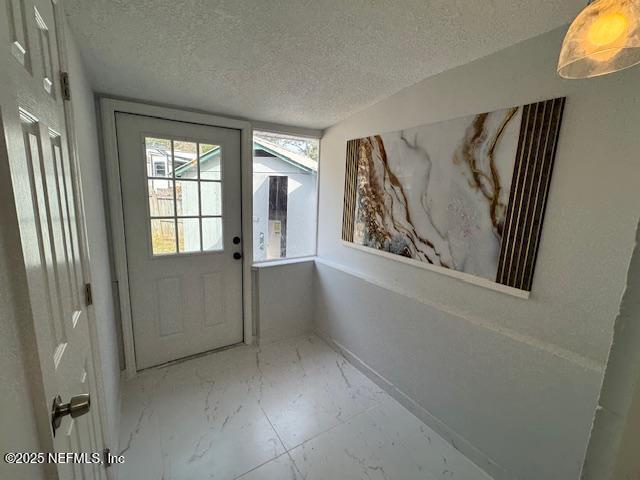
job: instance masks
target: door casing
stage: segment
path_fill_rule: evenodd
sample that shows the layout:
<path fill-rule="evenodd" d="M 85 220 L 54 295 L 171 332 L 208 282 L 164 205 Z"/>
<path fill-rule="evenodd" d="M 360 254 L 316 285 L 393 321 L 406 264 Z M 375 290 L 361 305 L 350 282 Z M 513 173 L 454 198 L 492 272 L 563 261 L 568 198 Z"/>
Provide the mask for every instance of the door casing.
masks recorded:
<path fill-rule="evenodd" d="M 236 129 L 241 132 L 241 169 L 242 256 L 243 339 L 245 344 L 253 343 L 252 326 L 252 293 L 251 268 L 253 255 L 251 238 L 252 232 L 252 127 L 250 122 L 208 114 L 104 97 L 100 101 L 104 152 L 108 191 L 108 197 L 111 225 L 111 238 L 120 305 L 125 359 L 125 373 L 128 379 L 134 377 L 137 371 L 134 346 L 127 259 L 125 240 L 123 199 L 122 201 L 115 117 L 116 112 L 135 114 L 176 121 Z"/>

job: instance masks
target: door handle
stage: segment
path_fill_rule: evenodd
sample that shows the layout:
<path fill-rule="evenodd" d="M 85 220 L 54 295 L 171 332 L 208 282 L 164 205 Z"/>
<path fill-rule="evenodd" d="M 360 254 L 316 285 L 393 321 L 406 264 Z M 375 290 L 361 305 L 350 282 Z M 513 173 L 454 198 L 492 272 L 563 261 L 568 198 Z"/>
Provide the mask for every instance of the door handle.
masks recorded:
<path fill-rule="evenodd" d="M 86 393 L 73 396 L 68 403 L 62 403 L 62 399 L 59 395 L 54 398 L 51 415 L 51 420 L 54 436 L 57 429 L 60 427 L 63 417 L 69 415 L 73 418 L 79 417 L 89 412 L 91 403 L 90 400 L 90 394 Z"/>
<path fill-rule="evenodd" d="M 237 260 L 241 259 L 242 258 L 242 254 L 238 252 L 236 252 L 233 254 L 233 258 Z"/>

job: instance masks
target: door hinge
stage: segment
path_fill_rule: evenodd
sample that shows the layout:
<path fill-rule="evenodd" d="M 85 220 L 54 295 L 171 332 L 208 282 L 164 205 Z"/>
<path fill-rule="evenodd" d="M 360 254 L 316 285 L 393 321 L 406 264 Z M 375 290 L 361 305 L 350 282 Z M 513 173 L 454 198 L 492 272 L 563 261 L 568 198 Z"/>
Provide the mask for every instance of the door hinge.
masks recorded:
<path fill-rule="evenodd" d="M 63 99 L 68 101 L 71 100 L 70 86 L 69 81 L 69 77 L 68 72 L 60 72 L 60 81 L 61 85 L 62 97 Z"/>
<path fill-rule="evenodd" d="M 86 283 L 84 287 L 85 301 L 86 305 L 89 306 L 93 304 L 92 291 L 92 287 L 90 283 Z"/>
<path fill-rule="evenodd" d="M 110 448 L 104 448 L 103 451 L 103 463 L 106 469 L 112 465 L 111 456 L 111 452 Z"/>

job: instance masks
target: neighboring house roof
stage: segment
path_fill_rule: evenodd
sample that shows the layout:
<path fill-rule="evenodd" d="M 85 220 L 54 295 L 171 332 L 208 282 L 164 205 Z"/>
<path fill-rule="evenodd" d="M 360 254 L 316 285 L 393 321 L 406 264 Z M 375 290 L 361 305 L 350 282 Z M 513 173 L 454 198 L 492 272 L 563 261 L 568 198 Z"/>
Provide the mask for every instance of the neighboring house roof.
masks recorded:
<path fill-rule="evenodd" d="M 181 164 L 179 165 L 178 170 L 188 163 L 193 162 L 195 154 L 190 154 L 178 152 L 174 152 L 174 157 L 176 158 L 176 162 Z M 162 156 L 169 160 L 170 160 L 171 156 L 171 151 L 163 148 L 155 147 L 147 147 L 147 153 L 155 154 L 159 156 Z"/>
<path fill-rule="evenodd" d="M 219 146 L 215 146 L 214 148 L 201 157 L 200 164 L 204 163 L 213 159 L 219 154 L 220 148 Z M 195 165 L 196 160 L 197 161 L 196 157 L 188 162 L 178 167 L 175 172 L 176 176 L 178 176 Z"/>
<path fill-rule="evenodd" d="M 254 150 L 259 149 L 263 150 L 277 158 L 290 164 L 306 172 L 317 172 L 317 162 L 306 156 L 292 152 L 278 145 L 258 137 L 254 137 L 253 146 Z M 219 155 L 220 147 L 216 147 L 201 157 L 201 164 L 213 159 Z M 192 160 L 176 169 L 176 176 L 193 166 L 196 160 Z"/>
<path fill-rule="evenodd" d="M 317 172 L 317 162 L 310 158 L 304 155 L 292 152 L 280 146 L 259 137 L 254 137 L 253 146 L 254 150 L 259 148 L 279 158 L 284 161 L 304 170 L 308 172 Z"/>

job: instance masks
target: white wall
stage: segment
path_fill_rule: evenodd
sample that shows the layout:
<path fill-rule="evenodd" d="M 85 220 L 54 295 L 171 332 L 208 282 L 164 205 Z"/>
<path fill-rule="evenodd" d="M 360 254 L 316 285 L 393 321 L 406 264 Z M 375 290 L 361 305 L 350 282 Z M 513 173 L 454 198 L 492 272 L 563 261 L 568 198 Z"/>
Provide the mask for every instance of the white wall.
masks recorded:
<path fill-rule="evenodd" d="M 77 148 L 84 198 L 85 217 L 88 240 L 93 300 L 99 351 L 102 365 L 102 375 L 106 397 L 105 405 L 107 417 L 106 434 L 107 446 L 117 452 L 120 407 L 120 375 L 118 325 L 119 318 L 114 307 L 114 296 L 110 265 L 106 212 L 104 198 L 95 103 L 94 96 L 84 71 L 78 49 L 69 31 L 67 37 L 69 69 Z"/>
<path fill-rule="evenodd" d="M 639 213 L 640 152 L 640 117 L 639 68 L 587 81 L 562 81 L 554 71 L 564 31 L 557 30 L 416 84 L 328 129 L 322 140 L 318 255 L 332 265 L 318 265 L 318 301 L 315 327 L 332 337 L 417 403 L 414 409 L 457 443 L 462 450 L 499 478 L 577 478 L 582 464 L 619 302 L 623 291 Z M 346 140 L 550 98 L 568 96 L 557 154 L 531 298 L 520 299 L 344 246 L 340 241 Z"/>

